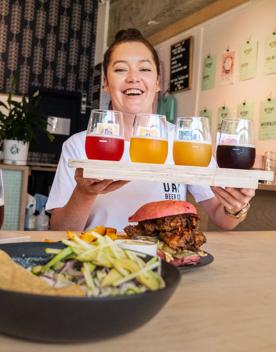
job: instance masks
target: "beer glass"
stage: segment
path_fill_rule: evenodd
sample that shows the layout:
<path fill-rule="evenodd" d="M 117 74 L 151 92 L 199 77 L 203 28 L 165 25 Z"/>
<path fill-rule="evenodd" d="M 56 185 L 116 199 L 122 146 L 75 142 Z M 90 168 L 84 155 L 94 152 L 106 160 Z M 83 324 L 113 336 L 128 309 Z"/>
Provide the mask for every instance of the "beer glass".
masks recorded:
<path fill-rule="evenodd" d="M 140 113 L 136 114 L 133 127 L 132 136 L 130 140 L 130 158 L 132 162 L 151 163 L 161 164 L 165 163 L 167 157 L 168 151 L 168 136 L 166 116 L 155 114 L 150 114 Z"/>
<path fill-rule="evenodd" d="M 212 156 L 212 152 L 211 137 L 210 132 L 209 121 L 207 117 L 202 117 L 198 116 L 196 117 L 178 117 L 176 121 L 175 130 L 174 142 L 173 147 L 173 158 L 176 165 L 196 166 L 200 166 L 204 167 L 209 165 Z"/>
<path fill-rule="evenodd" d="M 90 116 L 87 131 L 85 143 L 85 149 L 88 159 L 104 160 L 119 161 L 123 155 L 124 149 L 124 138 L 123 117 L 122 113 L 118 111 L 106 110 L 102 110 L 92 110 Z"/>
<path fill-rule="evenodd" d="M 222 168 L 247 169 L 251 169 L 255 161 L 255 155 L 256 155 L 254 139 L 253 121 L 246 119 L 242 119 L 240 118 L 234 119 L 227 118 L 222 120 L 218 141 L 216 156 L 218 166 Z"/>

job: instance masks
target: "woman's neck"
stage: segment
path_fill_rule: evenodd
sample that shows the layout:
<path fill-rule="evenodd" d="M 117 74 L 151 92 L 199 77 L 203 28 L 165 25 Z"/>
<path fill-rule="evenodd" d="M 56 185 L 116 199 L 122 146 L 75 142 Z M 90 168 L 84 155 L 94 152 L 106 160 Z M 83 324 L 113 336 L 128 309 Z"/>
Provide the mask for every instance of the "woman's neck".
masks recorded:
<path fill-rule="evenodd" d="M 128 140 L 129 142 L 132 132 L 132 130 L 135 117 L 135 114 L 126 113 L 125 112 L 123 116 L 124 122 L 124 132 L 125 140 Z"/>

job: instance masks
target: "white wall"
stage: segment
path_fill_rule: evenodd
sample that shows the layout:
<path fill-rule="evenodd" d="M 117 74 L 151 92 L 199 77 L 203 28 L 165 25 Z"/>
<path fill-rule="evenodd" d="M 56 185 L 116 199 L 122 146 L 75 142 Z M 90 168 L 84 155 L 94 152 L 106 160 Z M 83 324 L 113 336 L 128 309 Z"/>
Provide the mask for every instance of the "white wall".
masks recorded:
<path fill-rule="evenodd" d="M 106 1 L 98 4 L 97 26 L 96 41 L 95 53 L 94 64 L 95 65 L 102 62 L 103 60 L 103 55 L 107 47 L 108 26 L 109 18 L 110 1 L 108 0 Z"/>
<path fill-rule="evenodd" d="M 196 114 L 202 109 L 206 107 L 212 111 L 212 124 L 213 128 L 212 133 L 214 137 L 217 121 L 217 110 L 219 106 L 226 105 L 231 108 L 232 116 L 235 116 L 237 105 L 245 99 L 249 102 L 254 102 L 254 120 L 256 128 L 256 138 L 257 154 L 261 155 L 268 150 L 276 151 L 276 140 L 272 140 L 262 141 L 258 140 L 258 129 L 260 102 L 265 99 L 270 95 L 276 99 L 276 74 L 270 75 L 263 75 L 264 50 L 263 50 L 265 39 L 272 31 L 276 29 L 276 0 L 252 0 L 245 4 L 198 26 L 156 46 L 158 52 L 162 61 L 164 61 L 166 74 L 165 79 L 168 86 L 170 66 L 170 45 L 193 34 L 195 42 L 193 65 L 193 81 L 191 90 L 177 93 L 175 95 L 177 102 L 177 116 L 183 115 Z M 255 78 L 247 81 L 239 81 L 238 74 L 238 58 L 240 46 L 250 38 L 258 41 L 258 56 L 257 73 Z M 236 66 L 233 85 L 221 85 L 218 73 L 222 55 L 228 47 L 232 50 L 236 52 Z M 217 64 L 215 88 L 205 91 L 201 91 L 201 75 L 203 60 L 210 53 L 217 57 Z"/>
<path fill-rule="evenodd" d="M 196 27 L 184 33 L 182 33 L 156 46 L 159 56 L 160 60 L 163 65 L 163 73 L 162 84 L 164 88 L 164 92 L 169 86 L 170 74 L 170 46 L 188 37 L 193 36 L 194 41 L 193 42 L 194 47 L 193 52 L 192 82 L 192 89 L 177 93 L 174 95 L 176 99 L 177 107 L 177 116 L 193 114 L 196 109 L 197 94 L 197 89 L 195 89 L 198 83 L 198 70 L 200 63 L 200 58 L 201 42 L 202 36 L 200 27 Z"/>

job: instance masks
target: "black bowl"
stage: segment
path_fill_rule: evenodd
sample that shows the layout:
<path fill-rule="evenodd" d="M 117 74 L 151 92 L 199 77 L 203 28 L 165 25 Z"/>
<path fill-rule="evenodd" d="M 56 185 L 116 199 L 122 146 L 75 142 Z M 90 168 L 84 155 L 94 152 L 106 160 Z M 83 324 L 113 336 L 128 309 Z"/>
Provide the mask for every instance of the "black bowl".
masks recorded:
<path fill-rule="evenodd" d="M 29 294 L 11 291 L 0 290 L 0 332 L 5 334 L 27 339 L 50 342 L 74 342 L 98 340 L 122 334 L 135 329 L 146 323 L 158 313 L 172 295 L 180 280 L 180 273 L 176 268 L 166 262 L 162 262 L 162 275 L 166 283 L 166 287 L 157 291 L 125 296 L 101 297 L 97 298 L 81 297 L 59 297 Z M 0 248 L 5 251 L 17 262 L 25 267 L 41 264 L 48 261 L 51 256 L 45 253 L 46 247 L 60 248 L 64 245 L 57 243 L 48 243 L 32 242 L 27 243 L 3 244 Z"/>

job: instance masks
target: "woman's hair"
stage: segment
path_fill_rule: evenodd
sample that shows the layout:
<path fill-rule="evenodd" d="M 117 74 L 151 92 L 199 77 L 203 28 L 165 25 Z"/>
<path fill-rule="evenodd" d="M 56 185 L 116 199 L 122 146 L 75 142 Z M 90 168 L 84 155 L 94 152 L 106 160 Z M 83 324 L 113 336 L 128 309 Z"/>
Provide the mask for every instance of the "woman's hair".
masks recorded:
<path fill-rule="evenodd" d="M 104 55 L 103 63 L 104 75 L 107 76 L 107 72 L 108 66 L 110 62 L 111 56 L 114 50 L 119 44 L 129 42 L 138 42 L 142 43 L 149 49 L 152 54 L 153 58 L 157 70 L 158 76 L 160 73 L 160 63 L 158 55 L 156 51 L 152 45 L 148 40 L 144 38 L 140 31 L 134 28 L 128 28 L 130 29 L 122 30 L 118 31 L 113 42 L 112 43 L 106 51 Z"/>

